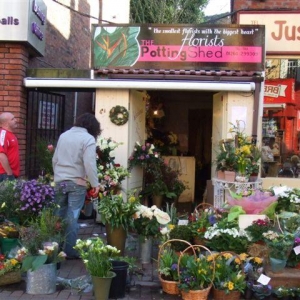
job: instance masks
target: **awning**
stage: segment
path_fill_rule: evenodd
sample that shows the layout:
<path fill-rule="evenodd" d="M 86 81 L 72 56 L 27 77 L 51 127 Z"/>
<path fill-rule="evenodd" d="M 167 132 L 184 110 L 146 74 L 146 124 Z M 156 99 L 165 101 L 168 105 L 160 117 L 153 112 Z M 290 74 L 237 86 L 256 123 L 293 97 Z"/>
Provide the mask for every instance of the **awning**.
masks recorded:
<path fill-rule="evenodd" d="M 28 77 L 23 80 L 26 88 L 61 88 L 86 89 L 90 88 L 92 89 L 96 88 L 111 89 L 131 89 L 154 90 L 183 90 L 206 91 L 230 91 L 249 92 L 255 90 L 255 82 L 232 82 L 205 81 L 207 82 L 176 80 L 142 80 L 100 79 L 71 79 L 49 78 L 34 78 Z"/>

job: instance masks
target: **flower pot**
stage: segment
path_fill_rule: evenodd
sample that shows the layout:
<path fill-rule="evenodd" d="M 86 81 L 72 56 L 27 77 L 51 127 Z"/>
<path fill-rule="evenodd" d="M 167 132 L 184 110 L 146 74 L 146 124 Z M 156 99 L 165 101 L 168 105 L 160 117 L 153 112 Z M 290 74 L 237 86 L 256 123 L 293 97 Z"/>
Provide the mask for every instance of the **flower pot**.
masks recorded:
<path fill-rule="evenodd" d="M 225 175 L 225 180 L 229 182 L 234 182 L 235 180 L 236 173 L 233 171 L 224 171 Z"/>
<path fill-rule="evenodd" d="M 51 263 L 53 264 L 45 264 L 38 268 L 37 270 L 33 271 L 27 271 L 26 289 L 26 293 L 31 294 L 38 294 L 36 295 L 43 294 L 51 294 L 56 292 L 57 267 L 56 263 Z"/>
<path fill-rule="evenodd" d="M 139 245 L 140 261 L 142 264 L 146 264 L 151 262 L 152 250 L 152 238 L 150 237 L 143 240 L 140 239 L 139 241 Z"/>
<path fill-rule="evenodd" d="M 112 261 L 113 270 L 112 268 L 112 270 L 116 275 L 112 280 L 109 293 L 109 298 L 112 299 L 118 299 L 123 298 L 125 297 L 127 278 L 127 273 L 129 266 L 130 265 L 126 262 L 122 261 Z"/>
<path fill-rule="evenodd" d="M 113 228 L 109 225 L 111 224 L 106 224 L 106 230 L 107 244 L 108 244 L 115 247 L 119 250 L 120 250 L 120 256 L 124 256 L 127 233 L 126 231 L 123 227 Z"/>
<path fill-rule="evenodd" d="M 270 262 L 271 271 L 275 273 L 279 273 L 283 271 L 286 266 L 287 260 L 288 259 L 279 259 L 271 257 L 270 258 L 269 260 Z"/>
<path fill-rule="evenodd" d="M 105 300 L 109 299 L 109 293 L 111 285 L 111 283 L 113 279 L 116 275 L 114 272 L 110 272 L 110 276 L 108 277 L 102 277 L 92 276 L 92 280 L 93 286 L 94 296 L 95 300 Z"/>
<path fill-rule="evenodd" d="M 225 180 L 225 172 L 221 170 L 218 170 L 217 173 L 217 178 L 221 180 Z"/>

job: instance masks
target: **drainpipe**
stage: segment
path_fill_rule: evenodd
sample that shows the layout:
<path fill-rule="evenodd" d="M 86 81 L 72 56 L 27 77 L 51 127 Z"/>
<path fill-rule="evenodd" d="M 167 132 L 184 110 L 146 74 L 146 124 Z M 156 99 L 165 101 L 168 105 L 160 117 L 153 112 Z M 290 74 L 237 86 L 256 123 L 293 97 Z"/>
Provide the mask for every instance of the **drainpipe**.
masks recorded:
<path fill-rule="evenodd" d="M 73 121 L 75 123 L 77 116 L 77 111 L 78 97 L 78 92 L 75 92 L 74 104 L 74 108 Z"/>

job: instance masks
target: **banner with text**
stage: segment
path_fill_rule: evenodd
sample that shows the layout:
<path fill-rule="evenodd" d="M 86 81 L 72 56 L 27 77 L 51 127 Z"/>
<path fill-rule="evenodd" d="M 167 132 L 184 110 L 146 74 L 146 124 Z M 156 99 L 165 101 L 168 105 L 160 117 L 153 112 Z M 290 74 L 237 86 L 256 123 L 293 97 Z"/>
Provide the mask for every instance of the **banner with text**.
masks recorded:
<path fill-rule="evenodd" d="M 287 79 L 275 79 L 265 80 L 264 93 L 264 103 L 269 104 L 274 103 L 278 104 L 279 103 L 296 103 L 295 98 L 295 79 L 289 78 Z"/>
<path fill-rule="evenodd" d="M 138 26 L 94 25 L 92 41 L 92 57 L 94 69 L 107 68 L 123 68 L 164 69 L 172 69 L 193 70 L 197 69 L 210 70 L 232 70 L 263 71 L 265 59 L 265 28 L 262 24 L 257 26 L 247 25 L 161 25 L 152 24 Z"/>

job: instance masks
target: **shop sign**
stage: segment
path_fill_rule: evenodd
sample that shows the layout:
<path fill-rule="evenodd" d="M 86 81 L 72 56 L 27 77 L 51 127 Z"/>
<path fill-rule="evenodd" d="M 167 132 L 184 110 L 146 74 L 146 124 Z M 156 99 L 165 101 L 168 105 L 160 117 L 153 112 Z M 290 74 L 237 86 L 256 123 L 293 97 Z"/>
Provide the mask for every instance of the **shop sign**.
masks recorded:
<path fill-rule="evenodd" d="M 45 51 L 46 11 L 46 6 L 42 0 L 0 0 L 0 41 L 26 42 L 36 51 L 32 54 L 43 55 Z"/>
<path fill-rule="evenodd" d="M 275 104 L 282 103 L 291 103 L 295 104 L 296 103 L 295 98 L 295 79 L 290 78 L 288 79 L 281 79 L 265 80 L 264 91 L 264 103 L 266 104 L 277 103 Z"/>
<path fill-rule="evenodd" d="M 245 12 L 238 12 L 238 24 L 261 25 L 265 25 L 266 29 L 266 50 L 267 54 L 279 54 L 283 55 L 300 54 L 300 12 L 290 11 L 292 12 L 271 12 L 263 11 L 259 12 L 255 11 L 249 11 Z"/>
<path fill-rule="evenodd" d="M 153 25 L 128 26 L 104 25 L 94 25 L 92 41 L 92 57 L 94 69 L 107 68 L 162 69 L 169 69 L 192 70 L 198 69 L 221 70 L 249 70 L 263 71 L 265 58 L 264 43 L 265 35 L 263 26 L 241 25 L 193 25 L 189 26 L 183 25 Z"/>

